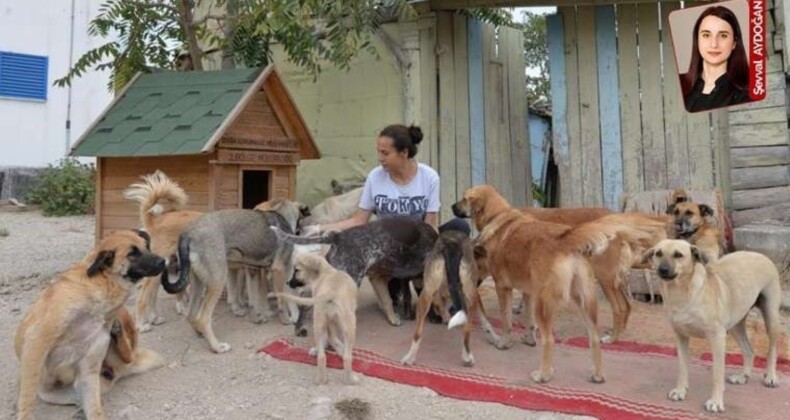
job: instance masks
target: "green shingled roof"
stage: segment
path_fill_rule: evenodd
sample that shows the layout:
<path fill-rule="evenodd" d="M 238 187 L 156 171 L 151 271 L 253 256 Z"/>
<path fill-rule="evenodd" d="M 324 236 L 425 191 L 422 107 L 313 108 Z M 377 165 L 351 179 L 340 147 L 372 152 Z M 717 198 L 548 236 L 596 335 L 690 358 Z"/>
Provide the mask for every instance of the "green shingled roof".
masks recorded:
<path fill-rule="evenodd" d="M 262 69 L 236 69 L 234 70 L 182 72 L 169 71 L 157 73 L 141 74 L 110 106 L 77 142 L 72 150 L 73 156 L 97 156 L 106 157 L 199 154 L 244 95 L 253 85 Z"/>

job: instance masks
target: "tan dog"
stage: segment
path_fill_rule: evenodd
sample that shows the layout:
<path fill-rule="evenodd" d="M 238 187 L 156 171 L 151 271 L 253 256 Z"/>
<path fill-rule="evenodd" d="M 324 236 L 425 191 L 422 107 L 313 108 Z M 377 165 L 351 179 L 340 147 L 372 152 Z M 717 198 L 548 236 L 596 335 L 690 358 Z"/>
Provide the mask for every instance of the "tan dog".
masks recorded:
<path fill-rule="evenodd" d="M 15 352 L 20 361 L 19 396 L 17 406 L 19 420 L 32 418 L 37 393 L 44 401 L 57 401 L 65 399 L 57 385 L 66 382 L 74 382 L 81 406 L 89 419 L 101 419 L 105 417 L 101 402 L 101 388 L 100 373 L 111 339 L 110 330 L 118 310 L 124 305 L 136 283 L 145 277 L 159 275 L 165 268 L 165 260 L 148 251 L 147 234 L 131 231 L 118 231 L 108 236 L 78 264 L 60 274 L 56 281 L 45 289 L 26 314 L 17 330 L 15 338 Z"/>
<path fill-rule="evenodd" d="M 471 217 L 480 233 L 476 241 L 486 249 L 488 265 L 494 280 L 504 320 L 503 336 L 497 344 L 497 348 L 509 348 L 513 343 L 510 335 L 512 327 L 511 310 L 512 288 L 530 292 L 531 311 L 541 335 L 543 353 L 539 370 L 532 373 L 531 378 L 537 382 L 548 382 L 553 374 L 552 362 L 554 337 L 552 327 L 554 312 L 559 304 L 571 299 L 582 311 L 588 332 L 594 368 L 591 381 L 599 383 L 604 381 L 599 336 L 597 329 L 597 303 L 592 268 L 585 255 L 596 255 L 604 252 L 612 239 L 618 234 L 632 242 L 648 236 L 649 232 L 662 224 L 634 214 L 617 214 L 574 227 L 542 222 L 515 209 L 491 186 L 478 186 L 466 190 L 462 200 L 453 205 L 453 213 L 459 217 Z"/>
<path fill-rule="evenodd" d="M 646 253 L 644 258 L 651 261 L 663 283 L 662 294 L 667 317 L 676 334 L 679 366 L 679 373 L 676 387 L 669 392 L 669 398 L 676 401 L 685 400 L 688 389 L 688 359 L 689 337 L 700 337 L 709 339 L 713 356 L 713 388 L 711 398 L 704 404 L 707 411 L 716 412 L 725 411 L 723 396 L 724 390 L 726 335 L 730 331 L 743 352 L 743 368 L 741 373 L 729 376 L 728 381 L 734 384 L 745 384 L 751 374 L 754 356 L 746 334 L 746 316 L 752 307 L 757 306 L 762 312 L 769 339 L 769 351 L 766 371 L 763 382 L 766 387 L 778 387 L 776 371 L 777 355 L 776 341 L 779 333 L 779 313 L 781 294 L 778 271 L 771 260 L 759 253 L 743 251 L 731 253 L 714 262 L 707 263 L 701 249 L 682 240 L 664 240 Z"/>
<path fill-rule="evenodd" d="M 325 348 L 330 340 L 338 353 L 342 353 L 345 381 L 349 384 L 357 384 L 359 380 L 352 370 L 353 352 L 356 336 L 357 285 L 348 274 L 331 266 L 323 257 L 309 253 L 303 252 L 294 255 L 294 276 L 289 282 L 292 289 L 309 286 L 313 297 L 307 298 L 284 294 L 277 295 L 300 305 L 313 306 L 313 331 L 316 347 L 311 350 L 311 355 L 317 355 L 317 369 L 316 384 L 328 383 Z"/>
<path fill-rule="evenodd" d="M 666 237 L 667 230 L 664 226 L 653 230 L 652 236 L 635 243 L 629 243 L 620 237 L 616 237 L 602 254 L 590 257 L 590 261 L 595 277 L 602 289 L 607 300 L 611 306 L 613 317 L 613 327 L 610 332 L 602 337 L 602 343 L 612 343 L 617 341 L 627 325 L 631 310 L 631 305 L 627 281 L 627 271 L 632 265 L 625 262 L 630 260 L 636 262 L 640 262 L 642 253 Z M 574 226 L 600 219 L 613 213 L 609 210 L 604 208 L 524 208 L 522 212 L 541 221 Z M 648 218 L 668 226 L 672 219 L 666 216 L 657 216 L 639 213 L 643 217 Z M 535 340 L 529 335 L 525 335 L 527 345 L 535 345 Z M 524 293 L 523 303 L 528 301 L 528 294 Z"/>
<path fill-rule="evenodd" d="M 667 214 L 673 216 L 675 237 L 684 240 L 698 247 L 705 256 L 706 261 L 711 262 L 715 261 L 722 255 L 720 230 L 708 219 L 714 216 L 714 210 L 708 205 L 691 202 L 685 190 L 680 189 L 673 191 L 672 202 L 667 208 Z"/>
<path fill-rule="evenodd" d="M 204 213 L 199 212 L 183 210 L 189 198 L 181 187 L 162 172 L 158 170 L 151 174 L 143 177 L 142 182 L 133 184 L 123 192 L 124 197 L 128 199 L 139 203 L 139 215 L 141 224 L 151 237 L 151 248 L 152 252 L 165 258 L 170 259 L 175 255 L 179 236 L 188 225 Z M 137 297 L 135 313 L 135 317 L 139 331 L 144 332 L 151 330 L 153 326 L 163 323 L 165 319 L 157 314 L 157 299 L 160 286 L 160 280 L 156 278 L 146 278 L 141 283 L 141 289 Z M 176 307 L 178 314 L 185 314 L 189 295 L 185 292 L 178 295 Z"/>

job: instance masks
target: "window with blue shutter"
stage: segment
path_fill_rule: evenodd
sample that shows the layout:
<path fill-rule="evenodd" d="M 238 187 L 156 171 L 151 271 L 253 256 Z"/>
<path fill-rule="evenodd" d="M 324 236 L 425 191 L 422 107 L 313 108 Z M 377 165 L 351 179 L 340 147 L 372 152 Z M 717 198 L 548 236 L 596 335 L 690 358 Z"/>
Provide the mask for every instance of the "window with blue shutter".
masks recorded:
<path fill-rule="evenodd" d="M 0 51 L 0 97 L 39 100 L 46 100 L 47 96 L 47 89 L 48 57 L 6 52 Z"/>

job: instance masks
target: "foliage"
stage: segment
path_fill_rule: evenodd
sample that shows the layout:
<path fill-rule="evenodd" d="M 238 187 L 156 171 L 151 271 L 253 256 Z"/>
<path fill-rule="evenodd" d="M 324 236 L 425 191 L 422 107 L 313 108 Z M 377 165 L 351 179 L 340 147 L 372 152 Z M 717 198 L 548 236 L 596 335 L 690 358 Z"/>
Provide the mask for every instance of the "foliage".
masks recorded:
<path fill-rule="evenodd" d="M 532 191 L 533 199 L 539 203 L 541 207 L 545 207 L 547 203 L 547 197 L 545 192 L 541 186 L 533 181 L 532 186 Z"/>
<path fill-rule="evenodd" d="M 208 50 L 222 50 L 223 66 L 234 67 L 236 61 L 247 67 L 259 67 L 269 63 L 272 55 L 272 45 L 282 45 L 290 60 L 316 76 L 326 64 L 347 69 L 352 59 L 360 50 L 373 50 L 370 41 L 382 22 L 394 17 L 409 16 L 413 11 L 406 0 L 215 0 L 209 12 L 197 9 L 197 2 L 193 0 L 106 0 L 100 8 L 99 14 L 91 22 L 88 34 L 104 38 L 119 37 L 89 51 L 79 58 L 67 75 L 55 81 L 57 86 L 66 86 L 89 70 L 112 70 L 110 90 L 122 87 L 139 71 L 147 72 L 155 68 L 172 69 L 178 66 L 175 59 L 179 52 L 186 51 L 195 70 L 202 70 L 201 59 Z"/>
<path fill-rule="evenodd" d="M 531 105 L 537 102 L 550 102 L 550 91 L 549 68 L 547 34 L 546 15 L 537 14 L 530 12 L 522 12 L 523 21 L 520 25 L 524 39 L 524 53 L 527 68 L 537 72 L 538 74 L 534 76 L 529 74 L 526 75 L 526 86 L 528 102 Z"/>
<path fill-rule="evenodd" d="M 44 216 L 59 216 L 89 214 L 93 209 L 94 203 L 94 180 L 95 170 L 91 165 L 83 164 L 73 157 L 60 160 L 57 166 L 51 164 L 41 172 L 27 198 L 29 202 L 41 205 Z"/>

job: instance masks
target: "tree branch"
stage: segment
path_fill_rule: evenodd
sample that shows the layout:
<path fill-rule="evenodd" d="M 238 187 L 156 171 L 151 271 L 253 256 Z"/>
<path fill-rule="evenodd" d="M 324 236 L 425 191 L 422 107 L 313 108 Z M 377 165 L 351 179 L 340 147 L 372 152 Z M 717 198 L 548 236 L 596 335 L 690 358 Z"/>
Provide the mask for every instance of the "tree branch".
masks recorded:
<path fill-rule="evenodd" d="M 150 9 L 159 8 L 165 9 L 179 16 L 179 11 L 176 7 L 163 3 L 145 3 L 137 1 L 128 1 L 128 3 L 137 7 Z"/>
<path fill-rule="evenodd" d="M 195 20 L 191 23 L 192 27 L 196 27 L 205 23 L 210 19 L 215 20 L 219 22 L 227 19 L 228 17 L 229 16 L 207 14 L 207 15 L 203 17 L 200 19 Z"/>

